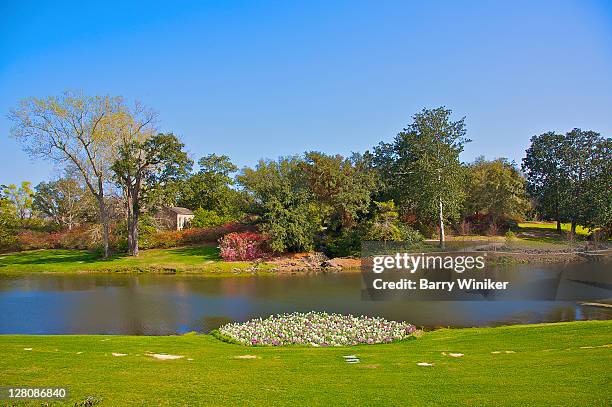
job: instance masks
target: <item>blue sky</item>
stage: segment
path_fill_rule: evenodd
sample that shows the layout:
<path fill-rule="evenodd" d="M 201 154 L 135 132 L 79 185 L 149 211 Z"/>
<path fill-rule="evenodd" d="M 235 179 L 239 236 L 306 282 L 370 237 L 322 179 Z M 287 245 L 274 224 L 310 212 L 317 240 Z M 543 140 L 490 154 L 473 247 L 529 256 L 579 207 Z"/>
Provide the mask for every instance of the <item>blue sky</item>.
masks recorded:
<path fill-rule="evenodd" d="M 519 162 L 531 136 L 549 130 L 566 131 L 574 127 L 593 129 L 609 136 L 612 131 L 612 3 L 603 1 L 453 1 L 412 2 L 404 1 L 203 2 L 162 1 L 134 2 L 37 2 L 4 0 L 0 2 L 0 184 L 29 180 L 35 183 L 52 177 L 52 166 L 31 160 L 9 136 L 10 123 L 5 114 L 20 98 L 58 94 L 67 89 L 80 90 L 90 94 L 113 94 L 139 100 L 160 112 L 161 129 L 180 135 L 194 159 L 212 152 L 229 155 L 239 166 L 252 165 L 261 157 L 271 158 L 311 150 L 345 154 L 367 149 L 381 141 L 390 141 L 420 108 L 444 105 L 454 110 L 456 118 L 465 117 L 471 142 L 462 158 L 467 162 L 481 154 L 489 158 L 504 156 Z"/>

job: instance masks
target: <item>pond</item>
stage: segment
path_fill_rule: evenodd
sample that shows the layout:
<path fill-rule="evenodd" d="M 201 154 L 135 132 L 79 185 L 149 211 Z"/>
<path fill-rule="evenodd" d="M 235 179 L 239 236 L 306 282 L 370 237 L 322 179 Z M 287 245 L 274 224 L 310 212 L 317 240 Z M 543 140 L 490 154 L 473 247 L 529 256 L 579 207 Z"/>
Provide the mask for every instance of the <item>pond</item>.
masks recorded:
<path fill-rule="evenodd" d="M 194 275 L 169 275 L 85 274 L 81 275 L 31 274 L 16 276 L 0 276 L 0 334 L 108 334 L 159 335 L 178 334 L 192 331 L 207 332 L 229 321 L 242 321 L 277 313 L 309 310 L 382 316 L 389 319 L 406 321 L 425 328 L 487 326 L 513 324 L 598 319 L 612 319 L 612 309 L 580 305 L 575 301 L 364 301 L 361 297 L 361 277 L 358 273 L 265 277 L 212 278 Z"/>

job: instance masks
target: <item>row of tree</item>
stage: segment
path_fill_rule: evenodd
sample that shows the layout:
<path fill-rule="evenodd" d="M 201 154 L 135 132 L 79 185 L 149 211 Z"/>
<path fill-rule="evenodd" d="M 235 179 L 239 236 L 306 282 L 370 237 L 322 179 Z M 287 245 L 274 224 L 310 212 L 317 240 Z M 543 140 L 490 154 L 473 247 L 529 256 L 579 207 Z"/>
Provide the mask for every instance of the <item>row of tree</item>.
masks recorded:
<path fill-rule="evenodd" d="M 156 128 L 157 114 L 137 103 L 130 105 L 119 97 L 92 97 L 67 93 L 59 97 L 25 99 L 10 114 L 13 124 L 12 133 L 32 156 L 48 159 L 65 170 L 66 177 L 36 186 L 34 192 L 29 184 L 5 187 L 1 198 L 0 228 L 9 214 L 22 222 L 38 214 L 62 228 L 71 228 L 76 224 L 91 222 L 94 212 L 103 228 L 104 254 L 108 256 L 113 207 L 119 202 L 123 205 L 129 253 L 138 255 L 140 225 L 165 206 L 184 206 L 195 210 L 194 226 L 207 227 L 238 220 L 254 222 L 269 238 L 274 251 L 307 250 L 320 246 L 335 254 L 345 254 L 357 248 L 361 239 L 394 240 L 419 238 L 415 228 L 429 235 L 437 234 L 443 246 L 447 227 L 472 216 L 483 216 L 494 225 L 521 218 L 534 209 L 543 218 L 572 223 L 572 232 L 577 224 L 592 227 L 609 227 L 612 218 L 610 140 L 594 132 L 575 129 L 565 135 L 549 133 L 534 137 L 523 162 L 523 175 L 516 165 L 504 159 L 489 161 L 480 158 L 466 166 L 459 159 L 467 140 L 464 119 L 453 121 L 451 111 L 442 107 L 417 113 L 410 124 L 389 143 L 381 143 L 368 152 L 345 157 L 314 152 L 271 160 L 262 160 L 253 168 L 238 169 L 227 156 L 209 155 L 199 159 L 197 172 L 179 139 L 172 134 L 159 133 Z"/>

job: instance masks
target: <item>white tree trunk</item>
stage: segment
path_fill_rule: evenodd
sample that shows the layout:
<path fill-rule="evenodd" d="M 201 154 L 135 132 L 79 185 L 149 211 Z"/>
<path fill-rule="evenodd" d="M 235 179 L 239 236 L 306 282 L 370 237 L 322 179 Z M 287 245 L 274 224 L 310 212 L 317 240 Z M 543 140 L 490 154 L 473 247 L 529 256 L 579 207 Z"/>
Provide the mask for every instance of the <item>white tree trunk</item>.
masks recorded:
<path fill-rule="evenodd" d="M 444 225 L 443 208 L 442 199 L 440 196 L 439 201 L 439 228 L 440 230 L 439 234 L 440 248 L 444 248 L 445 246 L 445 238 Z"/>

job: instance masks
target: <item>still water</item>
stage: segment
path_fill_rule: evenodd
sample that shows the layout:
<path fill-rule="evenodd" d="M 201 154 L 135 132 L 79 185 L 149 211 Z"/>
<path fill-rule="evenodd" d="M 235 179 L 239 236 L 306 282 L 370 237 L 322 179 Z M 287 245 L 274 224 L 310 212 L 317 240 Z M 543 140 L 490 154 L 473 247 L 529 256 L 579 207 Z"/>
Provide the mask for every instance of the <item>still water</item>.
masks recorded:
<path fill-rule="evenodd" d="M 481 326 L 595 319 L 612 319 L 612 309 L 583 306 L 574 301 L 364 301 L 361 297 L 361 277 L 359 273 L 342 273 L 298 276 L 236 278 L 210 278 L 192 275 L 118 275 L 100 274 L 78 275 L 42 275 L 0 276 L 0 333 L 43 334 L 103 334 L 160 335 L 185 333 L 191 331 L 207 332 L 229 321 L 242 321 L 277 313 L 309 310 L 382 316 L 388 319 L 403 320 L 428 328 L 449 326 L 458 327 Z"/>

